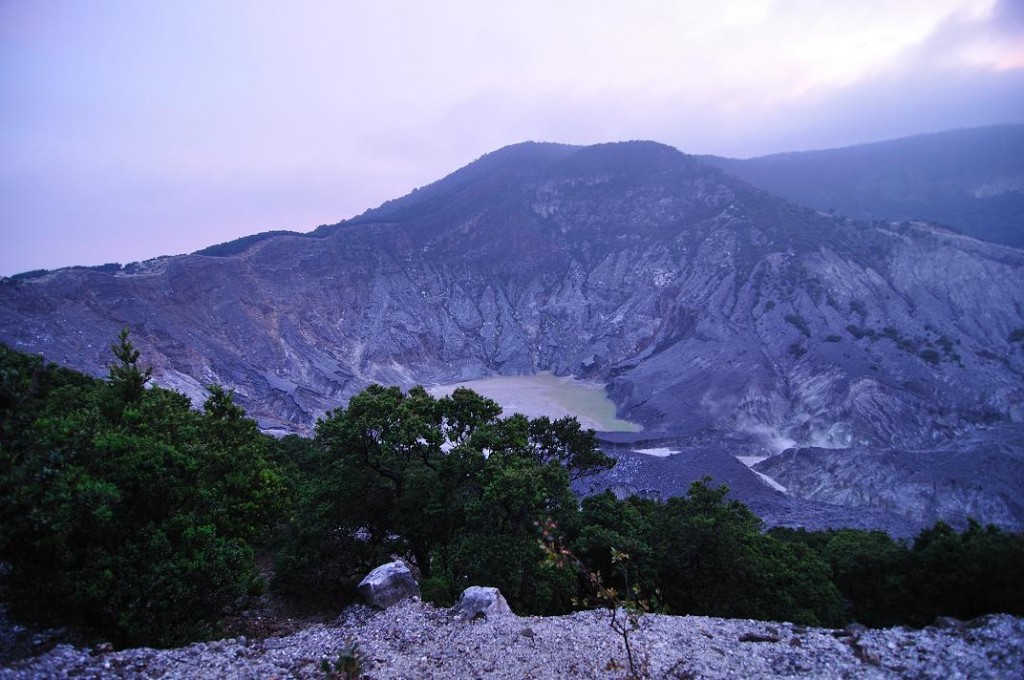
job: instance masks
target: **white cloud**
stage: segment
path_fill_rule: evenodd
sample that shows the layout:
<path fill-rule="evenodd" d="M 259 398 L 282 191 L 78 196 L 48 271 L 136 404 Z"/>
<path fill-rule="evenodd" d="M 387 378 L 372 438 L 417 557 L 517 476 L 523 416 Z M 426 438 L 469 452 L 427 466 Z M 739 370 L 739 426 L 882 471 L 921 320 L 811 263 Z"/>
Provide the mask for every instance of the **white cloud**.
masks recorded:
<path fill-rule="evenodd" d="M 1024 102 L 1012 91 L 1024 70 L 1024 4 L 1013 0 L 906 0 L 882 3 L 855 0 L 744 0 L 714 3 L 598 1 L 468 3 L 461 0 L 284 3 L 255 0 L 225 0 L 215 3 L 139 3 L 129 0 L 0 3 L 0 224 L 6 246 L 0 273 L 45 266 L 135 258 L 81 243 L 62 253 L 51 246 L 70 220 L 78 229 L 107 232 L 115 245 L 139 238 L 139 222 L 153 227 L 147 232 L 195 234 L 170 250 L 182 252 L 260 228 L 309 228 L 314 215 L 350 216 L 434 179 L 498 146 L 528 139 L 579 143 L 650 137 L 694 152 L 742 155 L 854 142 L 953 126 L 1024 119 Z"/>

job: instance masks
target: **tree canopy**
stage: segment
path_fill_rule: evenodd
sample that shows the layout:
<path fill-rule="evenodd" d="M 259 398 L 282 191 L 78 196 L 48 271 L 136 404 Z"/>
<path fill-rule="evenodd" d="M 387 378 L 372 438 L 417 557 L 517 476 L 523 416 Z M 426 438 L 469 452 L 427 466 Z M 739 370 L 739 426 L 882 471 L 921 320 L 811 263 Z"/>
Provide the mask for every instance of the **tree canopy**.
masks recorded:
<path fill-rule="evenodd" d="M 615 461 L 599 452 L 593 431 L 582 431 L 575 419 L 528 419 L 518 414 L 503 419 L 498 404 L 462 387 L 447 396 L 436 399 L 419 386 L 403 393 L 399 388 L 373 385 L 351 399 L 347 407 L 330 412 L 317 425 L 314 445 L 321 457 L 310 479 L 291 547 L 283 552 L 282 581 L 294 588 L 344 581 L 344 556 L 348 555 L 353 579 L 386 554 L 406 554 L 422 575 L 425 595 L 448 602 L 470 584 L 498 586 L 512 604 L 532 610 L 565 609 L 571 600 L 573 577 L 544 567 L 534 528 L 542 518 L 574 516 L 576 503 L 569 486 L 570 477 L 579 477 L 611 466 Z"/>
<path fill-rule="evenodd" d="M 204 412 L 196 412 L 186 396 L 156 387 L 145 389 L 150 370 L 138 368 L 138 354 L 122 332 L 108 381 L 95 380 L 0 347 L 0 414 L 4 423 L 0 438 L 0 557 L 10 565 L 6 592 L 15 613 L 48 623 L 87 626 L 103 632 L 118 643 L 170 644 L 190 640 L 212 630 L 223 606 L 256 584 L 253 545 L 276 519 L 283 501 L 281 479 L 268 459 L 268 442 L 222 388 L 212 387 Z"/>

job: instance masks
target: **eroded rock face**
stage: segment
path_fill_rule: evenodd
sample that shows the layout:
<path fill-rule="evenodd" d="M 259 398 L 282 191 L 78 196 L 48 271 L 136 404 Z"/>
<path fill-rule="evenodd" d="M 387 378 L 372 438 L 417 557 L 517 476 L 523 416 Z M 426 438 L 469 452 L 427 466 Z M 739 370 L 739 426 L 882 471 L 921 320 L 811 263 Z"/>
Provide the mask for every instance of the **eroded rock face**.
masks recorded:
<path fill-rule="evenodd" d="M 806 210 L 760 191 L 673 149 L 649 142 L 586 147 L 528 144 L 502 149 L 429 186 L 351 220 L 307 234 L 270 236 L 222 256 L 196 255 L 159 259 L 113 272 L 72 268 L 0 288 L 0 341 L 89 372 L 103 373 L 113 338 L 126 324 L 161 384 L 184 391 L 201 404 L 206 383 L 226 384 L 265 430 L 309 432 L 316 418 L 373 382 L 412 386 L 546 371 L 604 381 L 622 416 L 644 425 L 643 438 L 687 450 L 715 443 L 738 455 L 773 455 L 794 447 L 852 451 L 917 451 L 925 465 L 928 453 L 1000 424 L 1024 423 L 1024 251 L 979 242 L 926 224 L 855 223 Z M 1024 479 L 1012 479 L 1018 496 L 1024 495 Z"/>
<path fill-rule="evenodd" d="M 497 588 L 491 587 L 471 586 L 461 594 L 455 608 L 456 615 L 464 620 L 491 619 L 509 616 L 513 616 L 512 611 L 503 596 Z"/>
<path fill-rule="evenodd" d="M 420 589 L 414 577 L 406 565 L 400 561 L 396 561 L 379 566 L 369 573 L 358 585 L 358 591 L 364 602 L 370 606 L 380 609 L 385 609 L 404 599 L 420 597 Z"/>
<path fill-rule="evenodd" d="M 928 451 L 897 450 L 794 448 L 758 464 L 755 469 L 769 475 L 787 488 L 793 496 L 863 511 L 897 511 L 920 526 L 932 524 L 939 520 L 959 526 L 977 518 L 1015 530 L 1024 529 L 1024 499 L 1020 494 L 1021 481 L 1024 477 L 1024 427 L 1018 425 L 993 428 L 966 436 L 954 443 L 943 443 Z"/>

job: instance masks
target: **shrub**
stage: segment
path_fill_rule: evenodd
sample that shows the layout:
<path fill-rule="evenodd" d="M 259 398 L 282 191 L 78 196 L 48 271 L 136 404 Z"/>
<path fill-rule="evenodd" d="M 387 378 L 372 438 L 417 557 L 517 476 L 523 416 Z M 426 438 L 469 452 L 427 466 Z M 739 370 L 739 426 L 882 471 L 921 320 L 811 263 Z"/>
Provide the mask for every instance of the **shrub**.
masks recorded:
<path fill-rule="evenodd" d="M 790 314 L 785 316 L 785 320 L 792 325 L 806 337 L 811 337 L 811 332 L 806 322 L 802 316 L 798 314 Z"/>
<path fill-rule="evenodd" d="M 4 387 L 0 504 L 0 558 L 9 563 L 8 595 L 14 614 L 47 623 L 84 626 L 119 644 L 170 645 L 210 634 L 223 607 L 248 591 L 257 580 L 252 547 L 279 511 L 280 479 L 266 459 L 266 440 L 224 391 L 213 387 L 205 413 L 194 412 L 187 396 L 158 388 L 142 389 L 149 374 L 137 367 L 138 356 L 124 333 L 117 346 L 119 359 L 108 382 L 85 378 L 4 349 L 0 356 Z"/>
<path fill-rule="evenodd" d="M 316 471 L 312 471 L 278 563 L 279 582 L 283 585 L 319 580 L 326 567 L 335 571 L 325 580 L 337 582 L 337 572 L 354 575 L 367 566 L 364 560 L 400 553 L 416 565 L 422 575 L 424 596 L 446 605 L 468 585 L 498 586 L 515 612 L 547 614 L 567 611 L 575 594 L 575 580 L 542 564 L 543 553 L 535 541 L 534 523 L 544 516 L 571 523 L 577 504 L 570 490 L 570 477 L 577 478 L 611 466 L 615 461 L 598 451 L 594 432 L 581 430 L 575 419 L 528 419 L 519 415 L 501 419 L 499 405 L 466 389 L 457 389 L 452 395 L 437 400 L 419 386 L 405 394 L 398 388 L 373 385 L 351 399 L 347 407 L 331 412 L 317 424 L 314 445 L 321 454 Z"/>
<path fill-rule="evenodd" d="M 846 330 L 856 339 L 860 339 L 864 337 L 868 334 L 866 330 L 861 328 L 854 324 L 846 325 Z"/>

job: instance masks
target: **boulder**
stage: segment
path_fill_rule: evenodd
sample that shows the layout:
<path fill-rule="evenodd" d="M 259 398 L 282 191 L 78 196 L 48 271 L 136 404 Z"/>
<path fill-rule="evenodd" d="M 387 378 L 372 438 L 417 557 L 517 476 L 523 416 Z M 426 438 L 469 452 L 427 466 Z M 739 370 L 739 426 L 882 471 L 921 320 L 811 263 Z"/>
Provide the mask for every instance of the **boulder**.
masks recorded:
<path fill-rule="evenodd" d="M 455 607 L 457 616 L 464 620 L 473 620 L 478 618 L 493 619 L 514 615 L 505 599 L 497 588 L 489 587 L 471 586 L 462 593 Z"/>
<path fill-rule="evenodd" d="M 403 599 L 420 596 L 420 590 L 418 584 L 406 565 L 400 561 L 396 561 L 379 566 L 369 573 L 360 583 L 357 588 L 360 595 L 368 605 L 382 609 L 389 607 Z"/>

